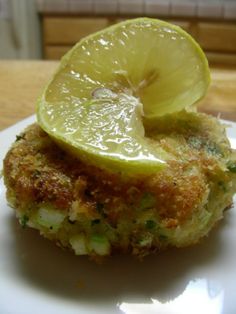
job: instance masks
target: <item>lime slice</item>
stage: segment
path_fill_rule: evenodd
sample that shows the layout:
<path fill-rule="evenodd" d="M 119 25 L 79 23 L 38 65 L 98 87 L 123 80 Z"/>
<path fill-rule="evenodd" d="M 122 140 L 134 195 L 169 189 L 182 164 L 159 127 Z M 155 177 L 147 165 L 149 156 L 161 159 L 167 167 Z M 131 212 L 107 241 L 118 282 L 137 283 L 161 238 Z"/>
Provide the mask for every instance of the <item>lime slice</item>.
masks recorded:
<path fill-rule="evenodd" d="M 140 172 L 151 172 L 155 169 L 158 170 L 165 165 L 162 159 L 168 158 L 167 154 L 150 139 L 145 138 L 144 133 L 144 128 L 142 122 L 142 116 L 143 110 L 142 105 L 135 97 L 121 93 L 117 94 L 111 94 L 110 90 L 102 89 L 95 92 L 96 97 L 91 100 L 86 101 L 78 105 L 74 104 L 65 104 L 57 107 L 56 115 L 57 117 L 53 124 L 54 128 L 49 130 L 62 145 L 73 153 L 79 154 L 79 157 L 88 162 L 107 168 L 116 168 L 117 171 Z M 48 125 L 51 125 L 51 112 L 55 113 L 54 104 L 47 104 L 47 110 L 43 116 Z M 66 140 L 68 144 L 65 146 Z M 64 137 L 61 141 L 62 135 Z"/>
<path fill-rule="evenodd" d="M 201 98 L 206 92 L 210 79 L 207 60 L 199 46 L 188 34 L 178 27 L 155 19 L 140 18 L 121 23 L 85 38 L 67 53 L 62 60 L 59 68 L 38 102 L 38 121 L 42 128 L 63 146 L 77 154 L 83 160 L 107 168 L 135 172 L 152 172 L 162 168 L 165 160 L 168 156 L 145 136 L 142 120 L 142 115 L 148 120 L 164 114 L 177 111 L 191 105 Z"/>

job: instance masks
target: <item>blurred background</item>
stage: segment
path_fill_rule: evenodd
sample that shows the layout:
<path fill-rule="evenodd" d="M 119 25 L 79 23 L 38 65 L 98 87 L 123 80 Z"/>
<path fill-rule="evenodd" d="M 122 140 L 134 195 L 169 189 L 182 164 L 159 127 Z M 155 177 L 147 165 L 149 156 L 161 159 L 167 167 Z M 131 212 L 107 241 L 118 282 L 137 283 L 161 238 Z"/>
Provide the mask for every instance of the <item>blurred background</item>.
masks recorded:
<path fill-rule="evenodd" d="M 195 37 L 206 52 L 211 65 L 236 65 L 236 0 L 231 0 L 0 0 L 0 59 L 45 59 L 57 60 L 78 41 L 84 36 L 125 19 L 140 16 L 149 16 L 163 19 L 179 25 Z"/>

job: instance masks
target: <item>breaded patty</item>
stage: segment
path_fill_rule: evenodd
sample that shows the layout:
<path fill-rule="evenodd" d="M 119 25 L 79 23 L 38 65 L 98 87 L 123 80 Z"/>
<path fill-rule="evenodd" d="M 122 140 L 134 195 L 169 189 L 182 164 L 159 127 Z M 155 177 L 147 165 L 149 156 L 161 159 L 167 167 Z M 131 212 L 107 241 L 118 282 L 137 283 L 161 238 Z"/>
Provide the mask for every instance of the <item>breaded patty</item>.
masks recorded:
<path fill-rule="evenodd" d="M 152 175 L 126 178 L 124 174 L 107 172 L 96 167 L 87 165 L 59 148 L 47 134 L 36 124 L 29 126 L 16 140 L 4 160 L 4 178 L 7 189 L 7 199 L 11 206 L 16 209 L 17 216 L 23 227 L 28 226 L 39 230 L 42 235 L 54 241 L 61 246 L 70 248 L 78 255 L 89 255 L 95 258 L 117 252 L 131 253 L 140 257 L 170 246 L 184 247 L 198 242 L 223 216 L 224 209 L 231 205 L 233 195 L 236 189 L 236 169 L 235 154 L 231 149 L 223 127 L 218 120 L 204 114 L 183 111 L 177 114 L 168 115 L 158 119 L 154 128 L 145 131 L 153 145 L 161 146 L 167 154 L 167 164 L 164 169 Z"/>

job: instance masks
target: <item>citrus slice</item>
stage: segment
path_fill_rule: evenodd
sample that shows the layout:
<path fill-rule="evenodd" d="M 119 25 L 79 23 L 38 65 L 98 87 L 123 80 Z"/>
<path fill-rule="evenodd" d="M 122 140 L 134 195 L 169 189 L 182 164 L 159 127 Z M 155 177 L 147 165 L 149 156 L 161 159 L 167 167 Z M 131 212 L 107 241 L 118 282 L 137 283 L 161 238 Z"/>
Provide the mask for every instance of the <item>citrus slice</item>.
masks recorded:
<path fill-rule="evenodd" d="M 63 57 L 59 68 L 38 102 L 38 121 L 42 128 L 60 144 L 77 154 L 83 160 L 107 168 L 146 173 L 160 169 L 164 166 L 167 157 L 163 151 L 146 138 L 142 122 L 142 115 L 148 120 L 164 114 L 178 111 L 191 105 L 204 96 L 210 81 L 208 63 L 201 49 L 191 36 L 178 27 L 156 19 L 140 18 L 120 23 L 83 39 Z"/>

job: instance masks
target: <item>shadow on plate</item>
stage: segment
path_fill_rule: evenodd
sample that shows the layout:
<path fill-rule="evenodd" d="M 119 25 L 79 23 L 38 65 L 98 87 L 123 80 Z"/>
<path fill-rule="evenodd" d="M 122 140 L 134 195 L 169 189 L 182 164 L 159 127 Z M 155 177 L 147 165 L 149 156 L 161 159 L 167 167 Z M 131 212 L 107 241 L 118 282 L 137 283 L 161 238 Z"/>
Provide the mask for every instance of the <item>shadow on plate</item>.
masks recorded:
<path fill-rule="evenodd" d="M 126 301 L 134 302 L 141 298 L 143 302 L 150 302 L 150 297 L 157 298 L 162 302 L 170 301 L 180 295 L 184 290 L 190 279 L 194 280 L 199 273 L 199 269 L 209 269 L 214 262 L 222 253 L 223 244 L 221 240 L 221 233 L 230 218 L 228 214 L 223 222 L 211 232 L 210 236 L 199 244 L 190 248 L 180 249 L 172 249 L 162 252 L 155 256 L 146 257 L 142 262 L 130 256 L 116 256 L 109 258 L 101 265 L 96 264 L 85 257 L 76 257 L 70 252 L 64 251 L 57 247 L 49 241 L 43 238 L 34 230 L 21 228 L 16 220 L 12 215 L 9 219 L 9 224 L 15 240 L 13 249 L 15 255 L 14 266 L 16 273 L 34 289 L 40 289 L 47 293 L 51 293 L 58 297 L 86 303 L 92 302 L 111 303 L 115 304 Z"/>

